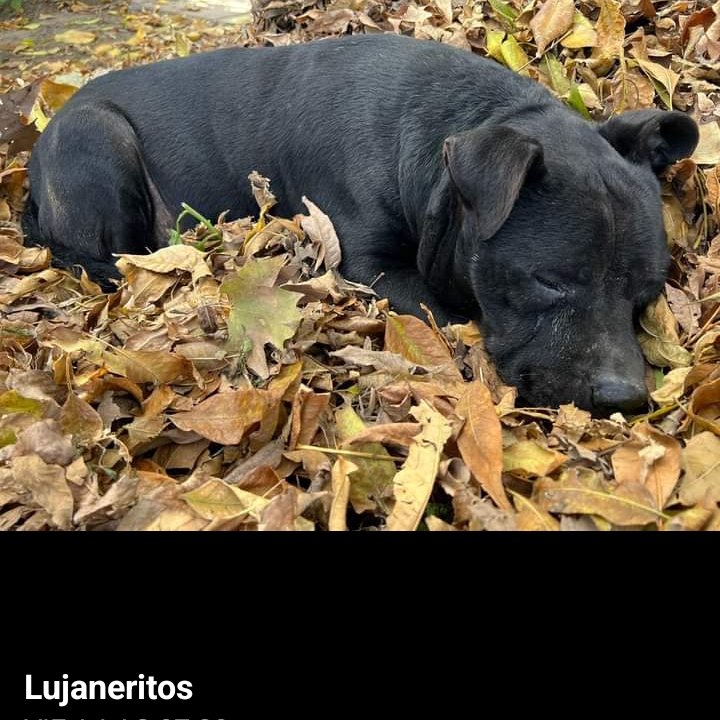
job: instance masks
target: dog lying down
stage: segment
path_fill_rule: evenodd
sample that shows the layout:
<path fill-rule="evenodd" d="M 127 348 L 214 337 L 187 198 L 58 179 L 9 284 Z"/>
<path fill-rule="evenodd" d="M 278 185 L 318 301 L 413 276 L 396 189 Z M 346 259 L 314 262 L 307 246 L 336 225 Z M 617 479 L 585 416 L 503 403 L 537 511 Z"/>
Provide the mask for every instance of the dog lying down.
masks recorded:
<path fill-rule="evenodd" d="M 584 120 L 539 85 L 490 61 L 448 46 L 389 34 L 325 40 L 289 47 L 221 50 L 110 73 L 88 83 L 58 112 L 37 143 L 30 162 L 31 197 L 22 223 L 29 240 L 48 245 L 61 264 L 82 264 L 99 281 L 116 275 L 112 253 L 140 253 L 167 245 L 168 231 L 184 201 L 210 218 L 229 208 L 232 218 L 252 214 L 255 208 L 246 178 L 253 169 L 272 180 L 280 214 L 301 212 L 301 197 L 306 194 L 332 218 L 343 246 L 342 272 L 351 280 L 372 284 L 400 312 L 420 314 L 420 302 L 428 304 L 441 322 L 452 314 L 479 320 L 491 355 L 505 381 L 518 387 L 521 398 L 534 406 L 569 402 L 602 413 L 634 410 L 645 404 L 644 362 L 633 328 L 638 313 L 662 291 L 669 260 L 656 173 L 694 151 L 699 136 L 695 123 L 683 113 L 648 110 L 628 112 L 599 125 Z"/>

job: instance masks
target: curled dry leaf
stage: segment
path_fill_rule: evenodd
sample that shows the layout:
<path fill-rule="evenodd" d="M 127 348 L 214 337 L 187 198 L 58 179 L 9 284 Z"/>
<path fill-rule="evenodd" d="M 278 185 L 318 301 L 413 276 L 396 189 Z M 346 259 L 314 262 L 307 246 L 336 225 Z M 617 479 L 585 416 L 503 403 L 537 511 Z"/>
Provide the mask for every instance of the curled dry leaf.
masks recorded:
<path fill-rule="evenodd" d="M 334 463 L 331 476 L 333 498 L 329 514 L 328 527 L 329 531 L 342 531 L 347 530 L 346 517 L 351 485 L 350 475 L 360 470 L 357 465 L 345 458 L 341 456 Z"/>
<path fill-rule="evenodd" d="M 321 250 L 316 261 L 315 270 L 323 261 L 327 270 L 332 270 L 338 267 L 342 259 L 341 246 L 332 222 L 328 216 L 307 198 L 303 196 L 302 201 L 308 209 L 310 216 L 301 216 L 301 226 L 314 243 L 319 243 Z"/>
<path fill-rule="evenodd" d="M 44 509 L 50 517 L 52 524 L 59 529 L 64 530 L 70 529 L 74 503 L 72 493 L 67 483 L 64 470 L 58 465 L 45 463 L 39 455 L 25 455 L 13 459 L 12 466 L 13 475 L 16 483 L 30 492 L 35 503 Z"/>
<path fill-rule="evenodd" d="M 572 27 L 575 10 L 574 0 L 545 0 L 540 9 L 530 21 L 530 27 L 537 44 L 537 55 L 541 56 L 549 45 L 564 34 Z"/>
<path fill-rule="evenodd" d="M 203 253 L 190 245 L 172 245 L 160 249 L 148 255 L 139 255 L 123 254 L 119 255 L 116 264 L 122 274 L 127 275 L 131 267 L 141 268 L 155 273 L 166 274 L 178 271 L 190 273 L 193 282 L 197 282 L 201 277 L 212 276 L 212 272 L 205 261 Z"/>
<path fill-rule="evenodd" d="M 438 470 L 442 450 L 452 431 L 449 423 L 444 417 L 425 402 L 421 402 L 419 406 L 412 409 L 411 414 L 421 424 L 421 429 L 408 451 L 408 456 L 402 468 L 394 477 L 394 488 L 395 504 L 387 520 L 387 530 L 415 530 L 419 524 L 430 497 Z"/>

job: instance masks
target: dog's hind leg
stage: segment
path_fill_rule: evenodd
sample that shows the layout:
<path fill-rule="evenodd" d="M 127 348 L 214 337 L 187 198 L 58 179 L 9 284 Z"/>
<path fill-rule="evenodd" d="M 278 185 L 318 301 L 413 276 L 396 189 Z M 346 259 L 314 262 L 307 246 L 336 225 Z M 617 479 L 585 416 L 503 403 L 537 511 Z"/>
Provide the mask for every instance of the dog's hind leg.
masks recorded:
<path fill-rule="evenodd" d="M 28 240 L 49 246 L 57 263 L 63 265 L 83 264 L 95 279 L 107 286 L 108 278 L 118 276 L 112 253 L 142 253 L 165 245 L 171 217 L 144 163 L 141 144 L 133 126 L 118 108 L 111 103 L 90 103 L 66 107 L 48 126 L 35 146 L 29 167 L 31 194 L 22 223 Z"/>

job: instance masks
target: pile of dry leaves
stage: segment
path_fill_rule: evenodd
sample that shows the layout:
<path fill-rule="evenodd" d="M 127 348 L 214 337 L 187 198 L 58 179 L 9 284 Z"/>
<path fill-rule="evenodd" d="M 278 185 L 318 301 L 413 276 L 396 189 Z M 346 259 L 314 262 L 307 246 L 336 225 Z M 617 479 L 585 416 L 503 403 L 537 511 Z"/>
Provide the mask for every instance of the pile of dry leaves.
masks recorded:
<path fill-rule="evenodd" d="M 115 293 L 105 295 L 90 279 L 51 267 L 48 250 L 24 246 L 16 222 L 25 187 L 23 141 L 27 146 L 73 90 L 60 77 L 38 79 L 4 99 L 5 157 L 0 177 L 0 457 L 0 529 L 534 529 L 720 529 L 720 176 L 716 167 L 720 159 L 720 3 L 625 0 L 519 2 L 438 0 L 430 3 L 329 2 L 256 2 L 255 24 L 246 29 L 247 42 L 294 42 L 337 33 L 393 31 L 450 43 L 487 55 L 544 83 L 583 114 L 597 118 L 636 107 L 672 107 L 688 111 L 701 124 L 701 143 L 694 157 L 671 168 L 664 186 L 665 221 L 675 260 L 665 294 L 642 316 L 640 338 L 648 362 L 653 409 L 643 417 L 598 419 L 570 405 L 556 409 L 515 407 L 515 391 L 501 384 L 486 359 L 478 331 L 472 324 L 439 328 L 433 322 L 392 313 L 386 301 L 338 276 L 341 248 L 329 218 L 307 198 L 307 213 L 293 218 L 274 217 L 268 181 L 254 174 L 250 179 L 259 208 L 258 219 L 204 221 L 175 244 L 152 255 L 118 258 L 124 280 Z"/>

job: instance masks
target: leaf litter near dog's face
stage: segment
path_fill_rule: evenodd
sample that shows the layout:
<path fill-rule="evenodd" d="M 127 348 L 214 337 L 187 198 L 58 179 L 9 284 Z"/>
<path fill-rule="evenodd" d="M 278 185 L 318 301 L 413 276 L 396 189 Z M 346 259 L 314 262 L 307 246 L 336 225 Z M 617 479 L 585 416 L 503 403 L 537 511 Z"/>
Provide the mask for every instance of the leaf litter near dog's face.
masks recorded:
<path fill-rule="evenodd" d="M 640 424 L 633 429 L 633 440 L 618 447 L 611 456 L 615 479 L 620 483 L 641 483 L 649 490 L 654 499 L 654 506 L 660 509 L 664 508 L 674 491 L 681 473 L 681 449 L 679 443 L 673 438 L 646 424 Z"/>
<path fill-rule="evenodd" d="M 455 409 L 456 414 L 465 422 L 456 440 L 462 457 L 478 483 L 490 496 L 498 507 L 509 510 L 511 506 L 502 483 L 503 456 L 501 424 L 489 391 L 482 383 L 475 381 L 467 386 L 467 390 L 459 400 Z"/>
<path fill-rule="evenodd" d="M 692 362 L 692 355 L 681 346 L 677 328 L 677 322 L 671 311 L 666 298 L 662 294 L 659 298 L 648 306 L 640 317 L 640 325 L 642 329 L 638 335 L 639 343 L 648 362 L 658 367 L 670 367 L 674 368 L 689 366 Z"/>
<path fill-rule="evenodd" d="M 262 378 L 269 376 L 264 347 L 267 342 L 279 349 L 294 335 L 303 315 L 296 305 L 301 295 L 273 286 L 286 259 L 282 256 L 265 259 L 252 259 L 222 283 L 220 290 L 227 295 L 231 305 L 231 311 L 228 320 L 228 340 L 227 349 L 232 352 L 248 353 L 247 360 L 248 367 Z M 248 340 L 251 345 L 248 349 Z"/>

